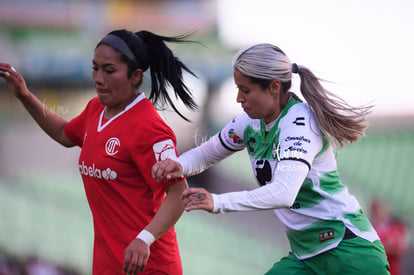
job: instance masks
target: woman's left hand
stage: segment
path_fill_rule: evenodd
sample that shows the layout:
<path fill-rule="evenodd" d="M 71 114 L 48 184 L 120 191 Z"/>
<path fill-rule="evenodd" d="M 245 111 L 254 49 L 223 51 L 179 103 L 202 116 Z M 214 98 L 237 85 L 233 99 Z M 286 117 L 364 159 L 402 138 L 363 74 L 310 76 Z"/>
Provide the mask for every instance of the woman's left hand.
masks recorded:
<path fill-rule="evenodd" d="M 142 239 L 136 238 L 127 247 L 124 252 L 124 264 L 122 272 L 128 274 L 137 274 L 145 269 L 150 255 L 150 251 L 149 247 Z"/>
<path fill-rule="evenodd" d="M 213 197 L 212 196 L 209 192 L 202 188 L 189 188 L 183 192 L 181 197 L 184 201 L 185 205 L 185 209 L 186 211 L 197 210 L 204 210 L 209 212 L 213 212 L 212 211 L 214 207 Z"/>

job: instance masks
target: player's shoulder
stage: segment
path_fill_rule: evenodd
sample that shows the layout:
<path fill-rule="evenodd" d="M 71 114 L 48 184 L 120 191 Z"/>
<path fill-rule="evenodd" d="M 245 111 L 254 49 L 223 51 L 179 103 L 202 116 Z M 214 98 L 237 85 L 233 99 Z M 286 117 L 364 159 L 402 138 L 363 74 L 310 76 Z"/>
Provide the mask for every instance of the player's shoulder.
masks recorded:
<path fill-rule="evenodd" d="M 297 103 L 291 106 L 290 107 L 287 112 L 286 115 L 286 116 L 290 116 L 301 115 L 310 116 L 311 114 L 311 110 L 308 104 L 303 102 L 297 102 Z"/>
<path fill-rule="evenodd" d="M 93 97 L 95 98 L 90 99 L 86 106 L 86 109 L 95 109 L 93 110 L 100 109 L 104 109 L 105 107 L 106 106 L 102 105 L 98 97 Z"/>
<path fill-rule="evenodd" d="M 150 123 L 148 124 L 154 123 L 150 120 L 157 118 L 158 120 L 159 115 L 155 107 L 151 101 L 148 98 L 144 97 L 129 110 L 135 116 L 139 117 L 139 120 L 143 123 Z"/>
<path fill-rule="evenodd" d="M 288 124 L 289 125 L 294 124 L 297 126 L 304 126 L 310 122 L 313 122 L 315 118 L 308 104 L 302 102 L 298 102 L 290 107 L 281 119 L 281 123 L 280 121 L 281 126 L 284 125 Z"/>
<path fill-rule="evenodd" d="M 258 119 L 253 119 L 248 116 L 247 113 L 243 112 L 232 119 L 231 124 L 236 126 L 244 128 L 248 125 L 253 125 L 255 124 L 260 125 L 260 120 Z"/>
<path fill-rule="evenodd" d="M 85 108 L 85 111 L 88 113 L 93 113 L 101 111 L 105 108 L 105 106 L 101 104 L 98 97 L 93 97 L 95 98 L 90 99 Z"/>
<path fill-rule="evenodd" d="M 131 112 L 128 117 L 131 129 L 133 129 L 141 135 L 145 134 L 152 135 L 160 131 L 165 132 L 170 132 L 171 130 L 170 128 L 157 111 L 154 105 L 146 98 L 144 98 L 130 110 Z"/>
<path fill-rule="evenodd" d="M 90 99 L 88 103 L 88 105 L 93 106 L 103 106 L 100 102 L 98 97 L 93 97 L 95 98 Z"/>

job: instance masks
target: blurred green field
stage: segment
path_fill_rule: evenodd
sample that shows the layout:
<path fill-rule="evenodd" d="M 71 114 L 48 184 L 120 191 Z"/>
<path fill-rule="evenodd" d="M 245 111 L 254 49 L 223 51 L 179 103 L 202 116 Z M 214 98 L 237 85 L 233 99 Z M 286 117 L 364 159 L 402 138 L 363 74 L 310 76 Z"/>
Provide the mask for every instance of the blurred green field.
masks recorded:
<path fill-rule="evenodd" d="M 414 155 L 414 126 L 405 129 L 392 127 L 388 128 L 376 128 L 372 129 L 367 132 L 367 137 L 347 148 L 341 150 L 338 154 L 338 166 L 346 184 L 366 200 L 378 197 L 387 201 L 392 207 L 393 211 L 405 218 L 412 219 L 414 212 L 414 200 L 411 198 L 414 191 L 414 168 L 410 157 Z"/>

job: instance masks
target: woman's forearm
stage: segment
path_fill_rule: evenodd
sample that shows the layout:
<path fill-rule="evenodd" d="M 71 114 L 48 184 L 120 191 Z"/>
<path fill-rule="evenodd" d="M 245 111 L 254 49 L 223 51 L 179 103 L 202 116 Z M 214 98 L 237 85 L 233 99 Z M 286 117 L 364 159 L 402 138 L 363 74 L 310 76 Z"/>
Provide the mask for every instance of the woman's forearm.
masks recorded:
<path fill-rule="evenodd" d="M 309 171 L 308 166 L 302 162 L 293 160 L 284 160 L 279 163 L 276 171 L 273 176 L 272 182 L 258 188 L 248 191 L 231 192 L 217 195 L 212 193 L 214 205 L 212 212 L 217 213 L 251 211 L 285 208 L 289 208 L 293 203 Z"/>
<path fill-rule="evenodd" d="M 234 151 L 227 150 L 221 143 L 217 134 L 211 138 L 207 141 L 199 146 L 188 151 L 182 154 L 178 159 L 178 162 L 182 165 L 184 176 L 190 176 L 198 174 L 206 170 L 217 163 L 234 153 Z"/>
<path fill-rule="evenodd" d="M 18 97 L 18 98 L 29 113 L 40 127 L 52 138 L 63 146 L 70 147 L 74 145 L 66 136 L 64 132 L 64 128 L 67 123 L 65 119 L 60 116 L 52 111 L 35 96 L 28 91 Z"/>
<path fill-rule="evenodd" d="M 184 210 L 184 203 L 181 199 L 181 195 L 184 190 L 188 188 L 186 180 L 182 180 L 166 188 L 166 196 L 160 207 L 150 223 L 146 226 L 145 230 L 149 231 L 157 240 L 172 227 L 178 220 L 181 216 Z"/>

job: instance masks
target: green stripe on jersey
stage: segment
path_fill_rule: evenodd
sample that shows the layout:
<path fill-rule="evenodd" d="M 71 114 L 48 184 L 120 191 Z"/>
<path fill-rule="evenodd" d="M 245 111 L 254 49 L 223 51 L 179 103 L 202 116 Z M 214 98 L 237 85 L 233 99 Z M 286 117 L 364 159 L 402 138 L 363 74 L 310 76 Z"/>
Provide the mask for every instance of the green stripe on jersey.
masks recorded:
<path fill-rule="evenodd" d="M 360 208 L 358 211 L 353 213 L 347 214 L 344 215 L 344 218 L 347 219 L 356 227 L 362 232 L 368 232 L 374 229 L 366 216 Z"/>
<path fill-rule="evenodd" d="M 321 131 L 321 135 L 323 135 L 322 142 L 323 142 L 322 149 L 316 154 L 315 158 L 319 157 L 321 155 L 326 152 L 326 151 L 329 147 L 330 145 L 329 140 L 326 139 L 322 133 Z"/>
<path fill-rule="evenodd" d="M 320 177 L 320 189 L 332 195 L 336 194 L 342 191 L 345 187 L 342 183 L 340 177 L 338 170 L 335 170 L 328 173 L 322 174 Z"/>
<path fill-rule="evenodd" d="M 320 220 L 312 224 L 299 230 L 287 230 L 287 234 L 292 250 L 296 255 L 301 256 L 310 255 L 314 254 L 318 252 L 327 246 L 341 240 L 344 235 L 345 231 L 345 227 L 342 221 L 338 220 Z"/>
<path fill-rule="evenodd" d="M 302 185 L 300 189 L 293 205 L 295 208 L 299 208 L 301 209 L 305 208 L 309 208 L 317 204 L 325 198 L 317 192 L 314 188 L 312 180 L 308 179 L 306 179 Z"/>

